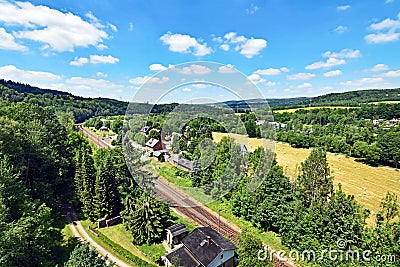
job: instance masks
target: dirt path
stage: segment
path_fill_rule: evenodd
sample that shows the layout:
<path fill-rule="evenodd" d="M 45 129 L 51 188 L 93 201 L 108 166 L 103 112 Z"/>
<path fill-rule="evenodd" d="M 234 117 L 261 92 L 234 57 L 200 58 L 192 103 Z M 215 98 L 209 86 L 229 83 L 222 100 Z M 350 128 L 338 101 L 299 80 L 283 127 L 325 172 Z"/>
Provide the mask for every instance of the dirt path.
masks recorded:
<path fill-rule="evenodd" d="M 115 262 L 116 266 L 123 267 L 132 267 L 132 265 L 128 264 L 125 262 L 119 259 L 112 254 L 97 243 L 88 235 L 79 221 L 75 213 L 72 209 L 70 207 L 66 213 L 66 219 L 70 229 L 74 236 L 78 239 L 79 243 L 84 243 L 85 241 L 87 242 L 93 247 L 102 255 L 107 257 L 107 259 L 111 262 Z"/>

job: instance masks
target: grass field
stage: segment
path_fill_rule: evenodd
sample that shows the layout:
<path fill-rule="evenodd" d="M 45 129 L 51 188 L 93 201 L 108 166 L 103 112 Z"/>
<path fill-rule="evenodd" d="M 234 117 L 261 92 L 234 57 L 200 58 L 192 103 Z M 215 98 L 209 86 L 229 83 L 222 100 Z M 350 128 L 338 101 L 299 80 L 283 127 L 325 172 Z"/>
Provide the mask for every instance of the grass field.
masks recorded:
<path fill-rule="evenodd" d="M 373 212 L 372 214 L 376 213 L 379 208 L 381 200 L 386 194 L 389 191 L 393 192 L 400 196 L 400 171 L 389 167 L 372 167 L 362 163 L 358 162 L 353 158 L 348 158 L 344 155 L 328 153 L 328 160 L 336 187 L 341 182 L 343 190 L 347 193 L 354 195 L 358 202 Z M 277 155 L 278 164 L 283 167 L 284 173 L 293 180 L 298 176 L 298 168 L 303 160 L 305 160 L 311 151 L 310 149 L 293 148 L 288 144 L 280 143 L 276 143 L 275 151 Z M 236 142 L 240 143 L 248 139 L 252 150 L 261 145 L 261 140 L 253 138 L 248 138 L 244 136 L 239 138 L 235 138 Z M 225 134 L 218 133 L 213 133 L 214 140 L 218 142 Z"/>

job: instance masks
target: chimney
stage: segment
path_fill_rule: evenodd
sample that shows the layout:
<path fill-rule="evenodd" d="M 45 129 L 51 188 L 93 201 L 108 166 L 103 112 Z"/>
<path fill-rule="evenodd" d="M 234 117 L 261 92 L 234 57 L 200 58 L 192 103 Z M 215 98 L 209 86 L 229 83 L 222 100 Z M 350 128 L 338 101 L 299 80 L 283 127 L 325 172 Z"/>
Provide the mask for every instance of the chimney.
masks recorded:
<path fill-rule="evenodd" d="M 209 236 L 207 236 L 207 242 L 209 246 L 211 243 L 211 237 Z"/>

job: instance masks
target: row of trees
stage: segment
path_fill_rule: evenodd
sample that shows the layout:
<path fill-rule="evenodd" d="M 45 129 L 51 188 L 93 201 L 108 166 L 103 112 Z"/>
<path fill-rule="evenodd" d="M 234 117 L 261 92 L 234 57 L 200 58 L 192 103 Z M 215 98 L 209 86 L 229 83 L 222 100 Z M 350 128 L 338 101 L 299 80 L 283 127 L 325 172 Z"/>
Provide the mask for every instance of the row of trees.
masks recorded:
<path fill-rule="evenodd" d="M 400 105 L 390 104 L 382 104 L 375 106 L 364 106 L 359 109 L 333 109 L 301 110 L 291 113 L 286 112 L 282 114 L 275 114 L 276 121 L 287 123 L 287 128 L 281 129 L 277 132 L 277 140 L 290 143 L 293 147 L 320 147 L 328 151 L 335 153 L 341 153 L 358 158 L 367 163 L 373 165 L 381 164 L 394 167 L 398 166 L 400 159 L 400 133 L 399 135 L 400 127 L 392 127 L 389 129 L 374 126 L 371 119 L 384 118 L 389 118 L 391 119 L 400 117 Z"/>
<path fill-rule="evenodd" d="M 357 251 L 362 255 L 362 251 L 371 251 L 370 261 L 354 260 L 332 261 L 327 257 L 316 262 L 320 266 L 398 266 L 400 251 L 400 206 L 396 195 L 389 192 L 382 201 L 380 209 L 375 218 L 375 226 L 366 225 L 366 219 L 370 216 L 370 212 L 357 203 L 353 196 L 348 195 L 342 191 L 341 186 L 335 190 L 326 157 L 326 153 L 321 149 L 314 149 L 310 155 L 301 165 L 299 176 L 293 184 L 283 173 L 282 168 L 275 164 L 269 169 L 262 165 L 263 159 L 255 170 L 255 176 L 265 175 L 262 185 L 254 191 L 249 190 L 250 178 L 244 179 L 238 184 L 232 194 L 227 196 L 226 200 L 230 205 L 233 213 L 250 221 L 261 230 L 272 230 L 281 236 L 283 244 L 290 248 L 301 252 L 313 250 L 318 255 L 330 249 L 344 252 L 348 250 Z M 254 247 L 259 248 L 260 244 L 253 234 L 251 238 L 244 236 L 242 242 L 249 245 L 249 249 L 238 250 L 246 262 L 252 260 L 246 251 Z M 397 259 L 380 262 L 373 257 L 377 255 L 393 255 Z M 346 247 L 338 247 L 337 240 L 346 240 Z M 310 259 L 312 263 L 318 259 Z M 245 177 L 253 172 L 250 170 Z M 239 266 L 246 266 L 244 262 Z M 254 161 L 250 155 L 250 161 Z"/>

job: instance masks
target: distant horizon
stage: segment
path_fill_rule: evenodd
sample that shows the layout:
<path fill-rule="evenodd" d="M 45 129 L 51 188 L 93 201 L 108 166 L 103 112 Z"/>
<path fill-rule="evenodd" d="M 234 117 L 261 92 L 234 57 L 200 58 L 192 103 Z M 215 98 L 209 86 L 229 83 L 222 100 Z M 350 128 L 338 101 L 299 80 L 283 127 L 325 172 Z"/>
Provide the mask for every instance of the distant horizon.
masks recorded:
<path fill-rule="evenodd" d="M 4 0 L 0 2 L 0 77 L 19 81 L 43 88 L 65 91 L 84 97 L 99 97 L 130 101 L 142 83 L 149 80 L 153 75 L 183 63 L 201 61 L 219 63 L 237 70 L 259 87 L 266 98 L 313 97 L 320 95 L 373 88 L 379 89 L 400 87 L 400 63 L 397 56 L 400 40 L 400 13 L 399 0 L 331 1 L 300 1 L 292 2 L 266 0 L 218 1 L 206 0 L 194 3 L 186 1 L 124 0 L 118 1 L 98 0 L 95 5 L 90 1 L 72 1 L 29 0 L 24 2 Z M 195 90 L 183 87 L 175 96 L 178 103 L 186 100 Z M 219 95 L 209 91 L 213 99 L 224 101 L 230 98 L 224 94 Z M 165 85 L 166 79 L 152 81 L 159 86 Z"/>

